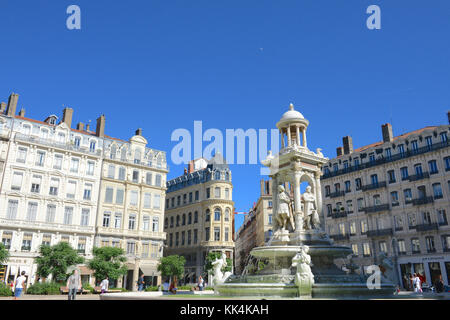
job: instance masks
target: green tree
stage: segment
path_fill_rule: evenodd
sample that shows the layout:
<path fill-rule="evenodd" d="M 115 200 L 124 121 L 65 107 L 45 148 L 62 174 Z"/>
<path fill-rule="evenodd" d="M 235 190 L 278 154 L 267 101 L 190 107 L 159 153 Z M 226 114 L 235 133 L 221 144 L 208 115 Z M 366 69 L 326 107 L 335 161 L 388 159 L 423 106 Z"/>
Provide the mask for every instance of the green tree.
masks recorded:
<path fill-rule="evenodd" d="M 121 276 L 126 274 L 128 269 L 125 263 L 127 261 L 124 250 L 122 248 L 114 247 L 93 247 L 93 254 L 94 258 L 88 262 L 88 267 L 94 271 L 94 275 L 96 279 L 101 281 L 107 277 L 111 280 L 117 280 Z"/>
<path fill-rule="evenodd" d="M 0 265 L 2 264 L 6 264 L 9 258 L 9 252 L 3 244 L 4 243 L 0 243 Z"/>
<path fill-rule="evenodd" d="M 206 260 L 205 269 L 208 273 L 212 271 L 213 270 L 212 261 L 213 263 L 216 259 L 220 259 L 222 254 L 222 252 L 209 252 L 207 256 L 206 255 Z M 223 266 L 221 272 L 231 272 L 232 270 L 232 261 L 230 258 L 226 258 L 227 264 L 224 268 Z"/>
<path fill-rule="evenodd" d="M 178 278 L 182 278 L 184 274 L 184 267 L 186 260 L 183 256 L 175 255 L 165 257 L 161 258 L 160 262 L 157 267 L 157 270 L 160 271 L 162 276 L 167 276 L 172 277 L 174 276 Z"/>
<path fill-rule="evenodd" d="M 43 245 L 40 246 L 40 255 L 36 258 L 37 268 L 37 274 L 39 277 L 46 278 L 51 274 L 54 281 L 62 281 L 66 280 L 68 276 L 67 269 L 70 267 L 84 262 L 84 258 L 78 255 L 77 251 L 71 247 L 67 242 L 61 242 L 53 246 Z"/>

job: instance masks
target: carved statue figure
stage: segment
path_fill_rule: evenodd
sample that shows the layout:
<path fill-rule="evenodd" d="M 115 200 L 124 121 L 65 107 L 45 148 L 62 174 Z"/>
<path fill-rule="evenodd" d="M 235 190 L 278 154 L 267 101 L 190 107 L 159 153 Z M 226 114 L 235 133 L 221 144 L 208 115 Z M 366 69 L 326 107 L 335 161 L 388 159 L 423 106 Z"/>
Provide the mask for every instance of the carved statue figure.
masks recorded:
<path fill-rule="evenodd" d="M 225 275 L 222 271 L 223 268 L 227 266 L 227 264 L 225 252 L 222 251 L 222 253 L 221 257 L 212 262 L 213 270 L 213 284 L 215 285 L 219 284 L 224 283 L 231 274 L 231 272 L 225 272 Z"/>
<path fill-rule="evenodd" d="M 278 205 L 277 212 L 275 218 L 278 228 L 277 229 L 281 228 L 282 233 L 286 230 L 287 224 L 289 221 L 292 224 L 291 220 L 293 216 L 292 213 L 292 209 L 290 205 L 291 201 L 290 197 L 285 191 L 284 187 L 281 184 L 278 188 L 279 193 L 278 194 Z"/>
<path fill-rule="evenodd" d="M 314 283 L 314 276 L 311 270 L 312 263 L 311 262 L 311 258 L 308 254 L 309 250 L 308 246 L 305 245 L 301 247 L 301 251 L 296 254 L 292 260 L 292 267 L 297 267 L 295 278 L 295 283 L 299 288 L 299 294 L 310 294 L 312 287 Z"/>
<path fill-rule="evenodd" d="M 304 214 L 305 230 L 318 229 L 320 224 L 320 221 L 319 216 L 317 212 L 316 205 L 316 199 L 314 195 L 311 191 L 311 186 L 307 186 L 305 193 L 303 193 L 302 198 L 304 205 Z"/>
<path fill-rule="evenodd" d="M 387 256 L 385 252 L 381 252 L 378 257 L 380 262 L 379 266 L 382 274 L 382 281 L 395 283 L 396 279 L 395 280 L 396 277 L 394 269 L 394 264 L 392 260 Z"/>

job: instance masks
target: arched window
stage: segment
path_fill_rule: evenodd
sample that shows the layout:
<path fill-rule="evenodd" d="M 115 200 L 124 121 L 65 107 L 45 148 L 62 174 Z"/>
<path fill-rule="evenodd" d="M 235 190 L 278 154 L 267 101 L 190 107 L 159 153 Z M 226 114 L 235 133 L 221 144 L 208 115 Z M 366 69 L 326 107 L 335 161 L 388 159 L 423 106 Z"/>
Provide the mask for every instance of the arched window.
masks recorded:
<path fill-rule="evenodd" d="M 230 181 L 230 174 L 227 170 L 226 175 L 226 181 Z"/>
<path fill-rule="evenodd" d="M 117 149 L 116 145 L 112 145 L 111 149 L 110 158 L 111 159 L 115 159 L 117 151 Z"/>
<path fill-rule="evenodd" d="M 186 216 L 184 213 L 182 216 L 182 225 L 185 225 L 186 223 Z"/>
<path fill-rule="evenodd" d="M 170 227 L 173 228 L 174 224 L 174 218 L 172 215 L 170 218 Z"/>
<path fill-rule="evenodd" d="M 167 230 L 168 226 L 168 218 L 165 218 L 164 228 L 166 228 Z"/>
<path fill-rule="evenodd" d="M 192 222 L 192 214 L 193 213 L 189 212 L 188 217 L 188 224 L 191 224 Z"/>
<path fill-rule="evenodd" d="M 125 147 L 123 147 L 121 151 L 121 160 L 126 161 L 127 157 L 127 151 Z"/>
<path fill-rule="evenodd" d="M 227 207 L 225 211 L 225 215 L 224 219 L 225 221 L 229 221 L 230 215 L 230 209 L 228 208 Z"/>
<path fill-rule="evenodd" d="M 176 226 L 179 226 L 180 224 L 180 217 L 181 216 L 177 215 L 176 220 Z"/>
<path fill-rule="evenodd" d="M 221 217 L 221 210 L 218 208 L 216 208 L 214 212 L 214 220 L 216 221 L 220 221 Z"/>
<path fill-rule="evenodd" d="M 220 180 L 221 178 L 221 172 L 217 170 L 216 172 L 215 170 L 215 180 Z"/>
<path fill-rule="evenodd" d="M 210 211 L 208 208 L 205 213 L 205 221 L 210 221 Z"/>
<path fill-rule="evenodd" d="M 141 149 L 137 148 L 135 149 L 134 158 L 134 163 L 139 164 L 141 161 Z"/>
<path fill-rule="evenodd" d="M 194 223 L 197 223 L 198 221 L 198 213 L 196 210 L 194 213 Z"/>

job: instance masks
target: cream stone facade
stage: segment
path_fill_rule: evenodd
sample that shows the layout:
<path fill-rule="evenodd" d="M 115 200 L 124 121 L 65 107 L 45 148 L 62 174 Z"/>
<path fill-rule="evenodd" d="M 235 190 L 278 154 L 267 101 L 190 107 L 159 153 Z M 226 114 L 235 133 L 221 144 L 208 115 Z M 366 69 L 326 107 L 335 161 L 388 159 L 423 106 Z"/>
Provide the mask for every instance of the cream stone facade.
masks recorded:
<path fill-rule="evenodd" d="M 322 178 L 323 210 L 327 230 L 337 243 L 351 246 L 356 257 L 353 262 L 362 266 L 364 271 L 367 266 L 380 263 L 378 257 L 381 252 L 385 252 L 396 264 L 397 277 L 399 285 L 407 289 L 409 285 L 405 277 L 412 273 L 419 273 L 425 276 L 427 285 L 433 285 L 440 275 L 447 286 L 450 281 L 450 228 L 448 224 L 448 215 L 450 211 L 450 144 L 448 140 L 450 125 L 432 126 L 394 137 L 390 124 L 382 125 L 383 141 L 354 150 L 351 137 L 343 137 L 344 147 L 338 148 L 338 157 L 331 159 L 324 169 Z"/>
<path fill-rule="evenodd" d="M 139 129 L 129 142 L 117 139 L 105 138 L 105 148 L 104 159 L 102 168 L 99 206 L 96 229 L 96 246 L 117 246 L 123 248 L 127 255 L 129 271 L 123 278 L 118 281 L 117 286 L 126 288 L 133 291 L 137 289 L 136 283 L 140 274 L 144 274 L 145 284 L 154 285 L 159 285 L 161 281 L 160 273 L 156 269 L 163 252 L 163 243 L 166 237 L 163 226 L 165 190 L 167 169 L 166 156 L 165 152 L 147 148 L 147 142 Z"/>
<path fill-rule="evenodd" d="M 165 256 L 176 254 L 186 257 L 185 276 L 180 281 L 186 283 L 195 283 L 201 274 L 207 280 L 204 268 L 206 255 L 212 251 L 225 251 L 227 257 L 233 259 L 234 241 L 234 203 L 232 199 L 233 188 L 230 169 L 219 154 L 208 162 L 204 159 L 198 159 L 191 162 L 183 175 L 167 182 L 166 214 L 164 220 L 164 229 L 167 234 Z"/>
<path fill-rule="evenodd" d="M 272 180 L 260 180 L 260 190 L 261 194 L 257 202 L 255 207 L 256 213 L 256 246 L 262 246 L 267 245 L 272 236 L 273 232 L 272 216 L 273 214 L 272 187 Z"/>
<path fill-rule="evenodd" d="M 245 215 L 244 220 L 241 226 L 238 230 L 236 234 L 235 245 L 235 274 L 240 275 L 244 270 L 249 258 L 249 254 L 253 248 L 257 247 L 257 220 L 256 208 L 254 207 Z"/>

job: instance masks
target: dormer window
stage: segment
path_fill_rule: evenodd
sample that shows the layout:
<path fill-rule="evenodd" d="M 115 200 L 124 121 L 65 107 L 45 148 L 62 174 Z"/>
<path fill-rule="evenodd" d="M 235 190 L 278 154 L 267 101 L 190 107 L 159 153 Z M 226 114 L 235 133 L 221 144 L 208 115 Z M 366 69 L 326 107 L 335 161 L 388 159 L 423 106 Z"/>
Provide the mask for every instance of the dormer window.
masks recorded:
<path fill-rule="evenodd" d="M 45 122 L 51 125 L 56 125 L 56 124 L 58 117 L 55 115 L 51 115 L 45 119 L 44 122 Z"/>

